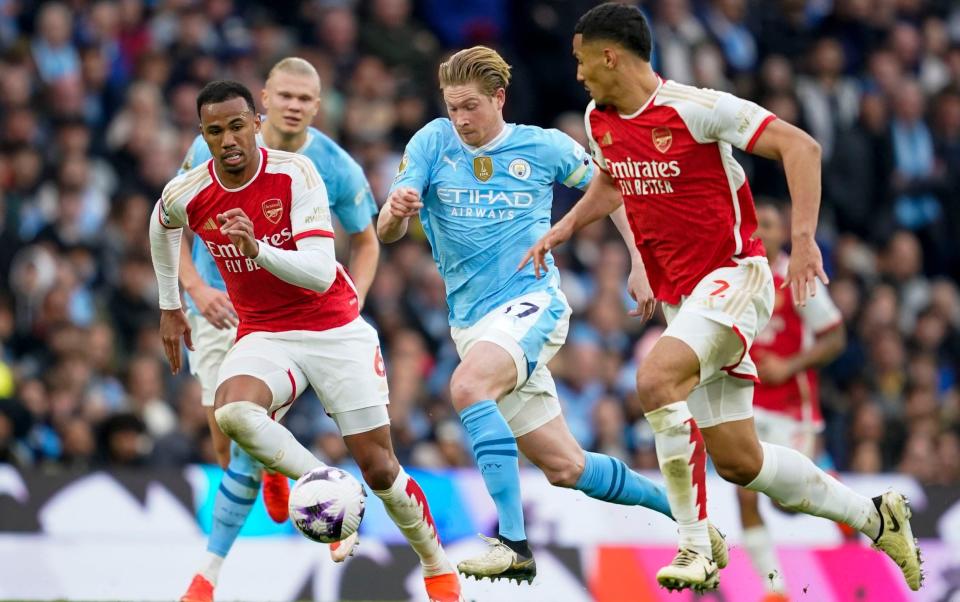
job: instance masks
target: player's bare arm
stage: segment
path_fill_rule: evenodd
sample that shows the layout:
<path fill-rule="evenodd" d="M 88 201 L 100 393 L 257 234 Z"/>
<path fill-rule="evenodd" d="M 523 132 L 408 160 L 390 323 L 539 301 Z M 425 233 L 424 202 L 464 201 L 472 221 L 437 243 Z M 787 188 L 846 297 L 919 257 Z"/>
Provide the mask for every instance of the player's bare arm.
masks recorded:
<path fill-rule="evenodd" d="M 403 237 L 407 230 L 409 218 L 417 215 L 423 204 L 418 193 L 410 187 L 400 187 L 391 192 L 378 217 L 377 228 L 377 233 L 381 241 L 389 244 Z"/>
<path fill-rule="evenodd" d="M 631 260 L 631 268 L 627 281 L 628 292 L 637 304 L 636 308 L 629 310 L 628 315 L 635 317 L 639 317 L 642 322 L 651 319 L 656 309 L 657 302 L 648 279 L 642 257 L 636 245 L 634 235 L 629 225 L 625 207 L 622 205 L 609 215 L 624 241 L 630 254 Z"/>
<path fill-rule="evenodd" d="M 181 244 L 179 274 L 180 282 L 183 288 L 190 296 L 205 319 L 218 329 L 227 329 L 237 326 L 239 320 L 228 294 L 207 284 L 197 270 L 191 258 L 191 237 L 184 229 L 184 240 Z"/>
<path fill-rule="evenodd" d="M 622 196 L 616 184 L 609 174 L 599 169 L 584 195 L 564 217 L 560 220 L 532 247 L 526 253 L 516 269 L 520 270 L 532 259 L 535 273 L 538 278 L 547 272 L 546 255 L 551 249 L 565 242 L 577 231 L 599 219 L 609 215 L 623 204 Z"/>
<path fill-rule="evenodd" d="M 374 227 L 371 223 L 362 231 L 350 235 L 350 250 L 349 267 L 350 273 L 357 290 L 358 298 L 358 309 L 362 310 L 366 296 L 372 284 L 379 260 L 380 247 Z"/>
<path fill-rule="evenodd" d="M 792 243 L 790 261 L 784 287 L 790 287 L 794 302 L 802 306 L 806 304 L 806 299 L 816 294 L 815 279 L 819 278 L 825 285 L 829 280 L 824 272 L 821 253 L 815 241 L 815 237 L 821 194 L 821 147 L 813 138 L 798 128 L 781 120 L 775 120 L 764 129 L 753 149 L 753 153 L 767 158 L 779 160 L 783 163 L 792 203 L 791 232 Z"/>
<path fill-rule="evenodd" d="M 775 386 L 784 383 L 790 378 L 808 369 L 824 366 L 838 356 L 846 346 L 846 333 L 845 328 L 842 323 L 816 336 L 814 344 L 807 349 L 789 357 L 780 357 L 771 353 L 761 356 L 758 362 L 759 377 L 764 384 Z"/>

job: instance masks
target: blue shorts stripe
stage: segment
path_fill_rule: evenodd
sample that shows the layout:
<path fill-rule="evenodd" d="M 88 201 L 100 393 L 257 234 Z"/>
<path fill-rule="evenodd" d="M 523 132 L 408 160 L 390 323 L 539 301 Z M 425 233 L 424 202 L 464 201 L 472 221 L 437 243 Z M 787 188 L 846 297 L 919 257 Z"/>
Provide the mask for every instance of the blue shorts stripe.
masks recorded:
<path fill-rule="evenodd" d="M 567 308 L 567 305 L 556 289 L 549 289 L 544 292 L 550 295 L 550 303 L 542 312 L 536 321 L 518 343 L 523 352 L 527 362 L 528 372 L 525 376 L 524 381 L 529 378 L 538 364 L 541 351 L 556 329 Z"/>

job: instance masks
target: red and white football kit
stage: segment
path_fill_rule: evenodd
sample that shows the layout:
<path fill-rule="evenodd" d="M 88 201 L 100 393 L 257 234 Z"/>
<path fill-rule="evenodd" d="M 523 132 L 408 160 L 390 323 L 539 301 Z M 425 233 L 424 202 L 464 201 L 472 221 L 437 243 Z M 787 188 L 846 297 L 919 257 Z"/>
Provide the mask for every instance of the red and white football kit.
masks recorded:
<path fill-rule="evenodd" d="M 777 385 L 759 383 L 754 390 L 754 407 L 757 430 L 761 440 L 791 447 L 810 456 L 814 453 L 816 436 L 823 426 L 819 397 L 819 382 L 816 369 L 808 369 Z M 842 324 L 842 316 L 830 297 L 827 289 L 820 281 L 816 280 L 817 294 L 809 298 L 804 306 L 797 306 L 792 302 L 790 291 L 780 289 L 787 273 L 788 257 L 782 254 L 772 267 L 775 287 L 775 303 L 770 320 L 754 341 L 751 353 L 759 360 L 768 353 L 783 358 L 794 356 L 812 345 L 816 337 Z"/>
<path fill-rule="evenodd" d="M 254 178 L 239 188 L 229 189 L 220 182 L 211 159 L 171 181 L 165 189 L 156 215 L 160 224 L 167 228 L 189 227 L 209 250 L 216 263 L 239 318 L 237 340 L 220 367 L 217 385 L 236 375 L 252 375 L 266 382 L 275 396 L 270 414 L 279 420 L 309 382 L 331 415 L 387 404 L 387 384 L 376 331 L 359 316 L 356 290 L 344 269 L 331 258 L 335 268 L 330 285 L 323 293 L 290 283 L 264 267 L 268 258 L 278 250 L 295 251 L 314 237 L 333 238 L 333 232 L 325 185 L 311 161 L 300 155 L 260 147 L 258 151 L 259 168 Z M 244 257 L 227 236 L 221 233 L 217 215 L 233 208 L 241 208 L 251 220 L 261 251 L 256 259 Z M 289 273 L 312 271 L 316 266 L 290 264 Z M 272 268 L 283 277 L 284 271 Z"/>
<path fill-rule="evenodd" d="M 772 278 L 761 242 L 753 237 L 757 222 L 752 196 L 743 169 L 733 158 L 733 146 L 748 151 L 775 116 L 755 103 L 724 93 L 661 80 L 651 98 L 633 115 L 623 115 L 609 107 L 589 105 L 584 118 L 595 163 L 613 178 L 622 194 L 628 219 L 655 295 L 663 303 L 668 325 L 665 335 L 681 339 L 694 350 L 700 361 L 700 383 L 688 400 L 691 413 L 702 428 L 728 421 L 751 417 L 752 385 L 758 374 L 748 352 L 754 338 L 769 318 L 773 300 Z"/>

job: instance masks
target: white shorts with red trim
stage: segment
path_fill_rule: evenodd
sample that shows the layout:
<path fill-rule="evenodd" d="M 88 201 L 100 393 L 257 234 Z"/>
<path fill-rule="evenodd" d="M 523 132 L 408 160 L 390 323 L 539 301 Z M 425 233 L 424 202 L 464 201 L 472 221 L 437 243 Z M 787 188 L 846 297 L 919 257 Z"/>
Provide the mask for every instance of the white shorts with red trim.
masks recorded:
<path fill-rule="evenodd" d="M 702 279 L 690 294 L 677 305 L 663 304 L 668 325 L 663 335 L 676 338 L 687 344 L 696 354 L 700 363 L 700 382 L 688 400 L 688 406 L 700 427 L 709 427 L 724 422 L 749 418 L 752 414 L 753 384 L 758 381 L 756 367 L 748 353 L 754 339 L 770 318 L 774 301 L 773 278 L 765 257 L 753 257 L 738 261 L 738 265 L 715 270 Z"/>
<path fill-rule="evenodd" d="M 274 397 L 268 411 L 273 419 L 280 420 L 307 385 L 312 386 L 327 413 L 333 416 L 356 410 L 389 404 L 387 379 L 376 330 L 360 317 L 343 326 L 323 331 L 256 332 L 242 338 L 232 347 L 221 365 L 218 377 L 218 386 L 231 377 L 241 375 L 253 376 L 265 382 Z M 365 425 L 352 425 L 351 431 L 363 432 Z M 382 412 L 370 413 L 373 419 L 381 421 Z M 381 424 L 367 425 L 373 428 Z"/>
<path fill-rule="evenodd" d="M 816 452 L 817 435 L 823 430 L 823 425 L 810 421 L 797 419 L 789 415 L 760 408 L 754 408 L 754 414 L 755 424 L 759 439 L 765 442 L 795 449 L 813 459 Z"/>
<path fill-rule="evenodd" d="M 236 339 L 237 331 L 235 327 L 224 329 L 219 329 L 214 326 L 198 312 L 191 310 L 186 313 L 187 319 L 192 331 L 193 351 L 188 350 L 187 355 L 191 374 L 197 378 L 200 383 L 202 391 L 201 402 L 204 407 L 213 407 L 216 389 L 219 383 L 218 378 L 218 371 L 223 361 Z"/>

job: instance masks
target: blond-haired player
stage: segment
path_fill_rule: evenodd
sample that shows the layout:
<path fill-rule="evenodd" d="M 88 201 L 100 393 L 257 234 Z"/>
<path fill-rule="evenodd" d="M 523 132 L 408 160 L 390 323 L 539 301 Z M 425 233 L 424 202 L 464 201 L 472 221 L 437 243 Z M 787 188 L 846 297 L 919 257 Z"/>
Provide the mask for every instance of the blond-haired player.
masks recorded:
<path fill-rule="evenodd" d="M 645 506 L 671 516 L 663 487 L 630 470 L 619 458 L 584 451 L 571 434 L 563 418 L 555 384 L 546 365 L 565 341 L 571 311 L 559 286 L 559 274 L 548 254 L 548 277 L 538 280 L 530 269 L 519 273 L 515 267 L 526 249 L 549 229 L 554 182 L 583 190 L 594 175 L 593 165 L 582 146 L 558 130 L 506 123 L 502 115 L 511 69 L 496 51 L 481 46 L 459 51 L 439 67 L 439 80 L 449 117 L 431 121 L 411 138 L 376 228 L 382 241 L 390 243 L 405 235 L 409 219 L 418 213 L 446 288 L 452 337 L 462 361 L 451 379 L 451 397 L 467 432 L 485 484 L 498 509 L 499 537 L 484 539 L 490 546 L 482 556 L 463 561 L 457 566 L 463 575 L 531 582 L 537 570 L 525 533 L 518 470 L 518 452 L 522 452 L 556 486 L 579 489 L 591 497 L 617 504 Z M 727 555 L 722 537 L 714 531 L 717 557 Z M 621 231 L 630 233 L 622 212 L 614 218 Z"/>

